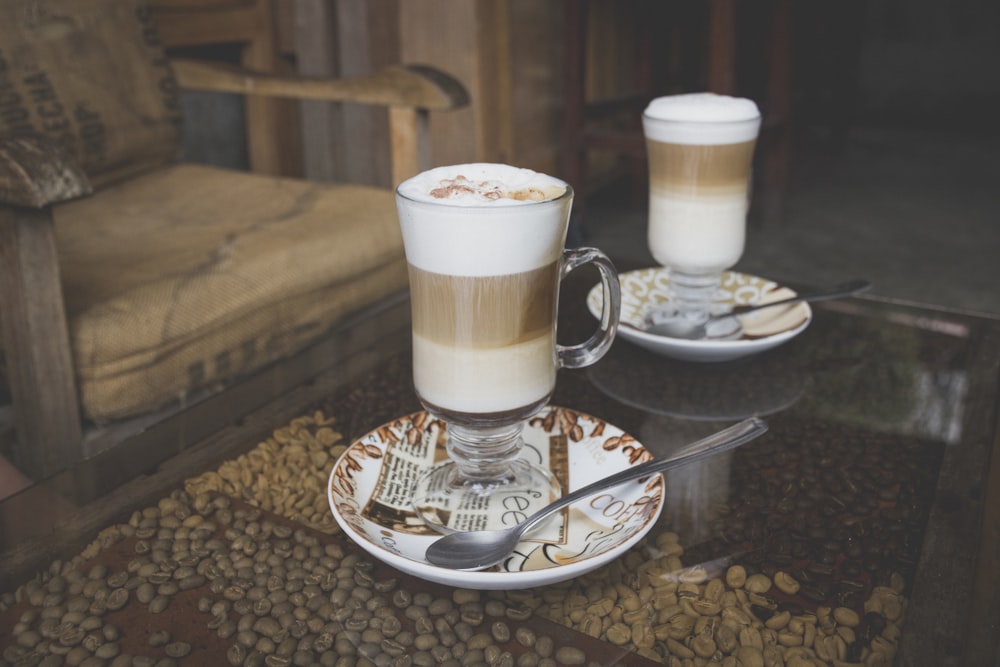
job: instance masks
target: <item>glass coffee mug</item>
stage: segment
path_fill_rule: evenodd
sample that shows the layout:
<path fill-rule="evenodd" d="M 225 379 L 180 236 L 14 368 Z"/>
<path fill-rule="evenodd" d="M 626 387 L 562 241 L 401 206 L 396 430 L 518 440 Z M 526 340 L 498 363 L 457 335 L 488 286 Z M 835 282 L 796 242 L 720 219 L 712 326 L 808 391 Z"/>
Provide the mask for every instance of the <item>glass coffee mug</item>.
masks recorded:
<path fill-rule="evenodd" d="M 618 327 L 620 290 L 616 269 L 606 255 L 593 248 L 564 249 L 574 192 L 565 182 L 535 172 L 500 164 L 467 164 L 432 169 L 402 183 L 395 194 L 408 266 L 411 293 L 414 388 L 427 413 L 446 422 L 448 460 L 433 467 L 416 485 L 413 508 L 428 525 L 442 532 L 453 532 L 448 520 L 458 508 L 482 507 L 499 495 L 532 500 L 532 505 L 544 505 L 562 495 L 558 483 L 548 470 L 522 457 L 524 423 L 547 404 L 553 392 L 559 367 L 578 368 L 597 362 L 610 347 Z M 566 347 L 555 342 L 559 283 L 572 269 L 590 262 L 599 270 L 605 304 L 598 330 L 584 343 Z"/>
<path fill-rule="evenodd" d="M 753 155 L 761 121 L 757 106 L 752 100 L 705 93 L 693 93 L 655 98 L 644 111 L 643 124 L 648 156 L 649 194 L 648 246 L 654 259 L 669 270 L 672 302 L 646 315 L 652 324 L 665 323 L 675 320 L 681 330 L 703 323 L 723 305 L 715 302 L 723 271 L 735 265 L 743 254 Z"/>

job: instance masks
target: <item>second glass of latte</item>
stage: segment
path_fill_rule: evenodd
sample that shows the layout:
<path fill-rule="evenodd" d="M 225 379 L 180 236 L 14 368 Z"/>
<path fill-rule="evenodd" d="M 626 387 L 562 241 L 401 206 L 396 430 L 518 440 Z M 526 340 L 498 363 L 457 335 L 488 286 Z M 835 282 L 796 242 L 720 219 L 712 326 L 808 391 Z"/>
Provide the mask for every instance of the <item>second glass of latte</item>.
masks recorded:
<path fill-rule="evenodd" d="M 706 93 L 696 93 L 661 97 L 652 101 L 642 115 L 648 155 L 649 190 L 648 246 L 654 259 L 669 270 L 670 291 L 674 302 L 659 307 L 646 318 L 655 324 L 676 320 L 680 328 L 701 324 L 722 305 L 715 302 L 723 272 L 737 263 L 743 254 L 753 155 L 761 121 L 757 105 L 752 100 Z"/>
<path fill-rule="evenodd" d="M 448 521 L 461 508 L 481 508 L 487 503 L 503 504 L 504 499 L 541 506 L 562 495 L 557 481 L 546 468 L 522 456 L 524 422 L 544 408 L 553 393 L 558 367 L 582 367 L 597 361 L 610 347 L 616 331 L 620 307 L 620 290 L 616 271 L 606 255 L 593 248 L 564 249 L 573 195 L 572 189 L 560 179 L 503 164 L 467 164 L 436 168 L 409 179 L 397 188 L 396 199 L 410 277 L 414 387 L 427 413 L 446 422 L 448 459 L 418 481 L 414 494 L 414 510 L 428 526 L 445 533 L 456 530 Z M 588 341 L 572 347 L 556 343 L 556 319 L 560 281 L 570 270 L 592 262 L 601 274 L 605 307 L 598 329 Z"/>

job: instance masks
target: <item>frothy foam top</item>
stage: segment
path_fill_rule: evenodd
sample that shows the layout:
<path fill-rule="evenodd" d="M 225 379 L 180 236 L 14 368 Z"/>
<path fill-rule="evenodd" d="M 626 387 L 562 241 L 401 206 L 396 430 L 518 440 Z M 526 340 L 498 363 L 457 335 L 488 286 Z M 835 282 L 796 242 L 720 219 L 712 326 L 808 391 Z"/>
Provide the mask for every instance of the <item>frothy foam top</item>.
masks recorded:
<path fill-rule="evenodd" d="M 397 189 L 397 204 L 407 260 L 410 264 L 430 272 L 464 276 L 485 276 L 514 274 L 543 267 L 559 259 L 563 250 L 572 196 L 567 184 L 559 179 L 532 171 L 501 164 L 468 164 L 435 168 L 403 182 Z M 536 201 L 530 198 L 535 190 L 551 194 L 543 200 Z"/>
<path fill-rule="evenodd" d="M 664 120 L 710 122 L 750 120 L 760 116 L 758 108 L 752 100 L 709 93 L 692 93 L 657 98 L 651 101 L 644 112 L 647 116 Z"/>
<path fill-rule="evenodd" d="M 503 164 L 476 163 L 439 167 L 422 173 L 402 183 L 398 189 L 399 194 L 413 200 L 460 206 L 494 206 L 517 205 L 543 201 L 557 198 L 566 192 L 566 184 L 558 179 L 530 170 Z"/>
<path fill-rule="evenodd" d="M 652 100 L 642 115 L 646 137 L 660 142 L 703 145 L 715 145 L 750 141 L 756 138 L 760 124 L 760 112 L 753 100 L 708 93 L 692 93 L 662 97 Z"/>

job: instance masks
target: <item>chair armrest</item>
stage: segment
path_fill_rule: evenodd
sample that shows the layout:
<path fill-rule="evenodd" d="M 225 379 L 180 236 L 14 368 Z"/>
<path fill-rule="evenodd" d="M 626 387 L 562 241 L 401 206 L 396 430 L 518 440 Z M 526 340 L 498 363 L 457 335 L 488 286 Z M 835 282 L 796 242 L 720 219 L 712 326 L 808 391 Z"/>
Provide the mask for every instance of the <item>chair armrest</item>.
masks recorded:
<path fill-rule="evenodd" d="M 0 204 L 40 209 L 52 204 L 90 194 L 92 187 L 84 171 L 73 158 L 50 143 L 32 138 L 0 138 Z"/>
<path fill-rule="evenodd" d="M 91 187 L 86 175 L 74 159 L 51 143 L 37 138 L 0 138 L 0 316 L 0 343 L 8 363 L 7 381 L 13 400 L 17 433 L 14 449 L 18 467 L 37 480 L 55 473 L 81 458 L 81 421 L 59 269 L 52 204 L 91 193 Z"/>
<path fill-rule="evenodd" d="M 394 185 L 430 167 L 430 143 L 427 119 L 429 111 L 457 109 L 469 104 L 469 95 L 462 84 L 442 71 L 426 66 L 391 66 L 367 75 L 340 79 L 309 77 L 258 72 L 234 65 L 175 58 L 171 62 L 178 85 L 184 89 L 336 102 L 349 102 L 384 106 L 388 107 L 392 170 L 392 181 Z"/>
<path fill-rule="evenodd" d="M 439 70 L 424 66 L 391 66 L 367 75 L 338 79 L 256 72 L 239 66 L 186 59 L 172 59 L 171 63 L 179 86 L 186 89 L 341 102 L 351 102 L 396 107 L 406 107 L 431 110 L 447 110 L 465 106 L 469 101 L 468 93 L 459 81 Z"/>

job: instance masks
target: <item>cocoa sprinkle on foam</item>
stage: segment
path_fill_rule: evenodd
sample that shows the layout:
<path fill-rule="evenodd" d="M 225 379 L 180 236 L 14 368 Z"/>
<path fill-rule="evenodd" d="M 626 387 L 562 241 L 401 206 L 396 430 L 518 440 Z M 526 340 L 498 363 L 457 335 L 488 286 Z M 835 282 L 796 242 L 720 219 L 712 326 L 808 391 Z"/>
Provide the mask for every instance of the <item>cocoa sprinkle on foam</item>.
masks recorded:
<path fill-rule="evenodd" d="M 504 189 L 502 185 L 494 181 L 483 181 L 476 183 L 461 174 L 452 179 L 441 180 L 441 185 L 430 192 L 431 196 L 438 199 L 448 199 L 466 196 L 472 196 L 492 201 L 505 198 L 520 201 L 543 201 L 549 197 L 539 188 L 531 187 L 512 191 Z"/>

